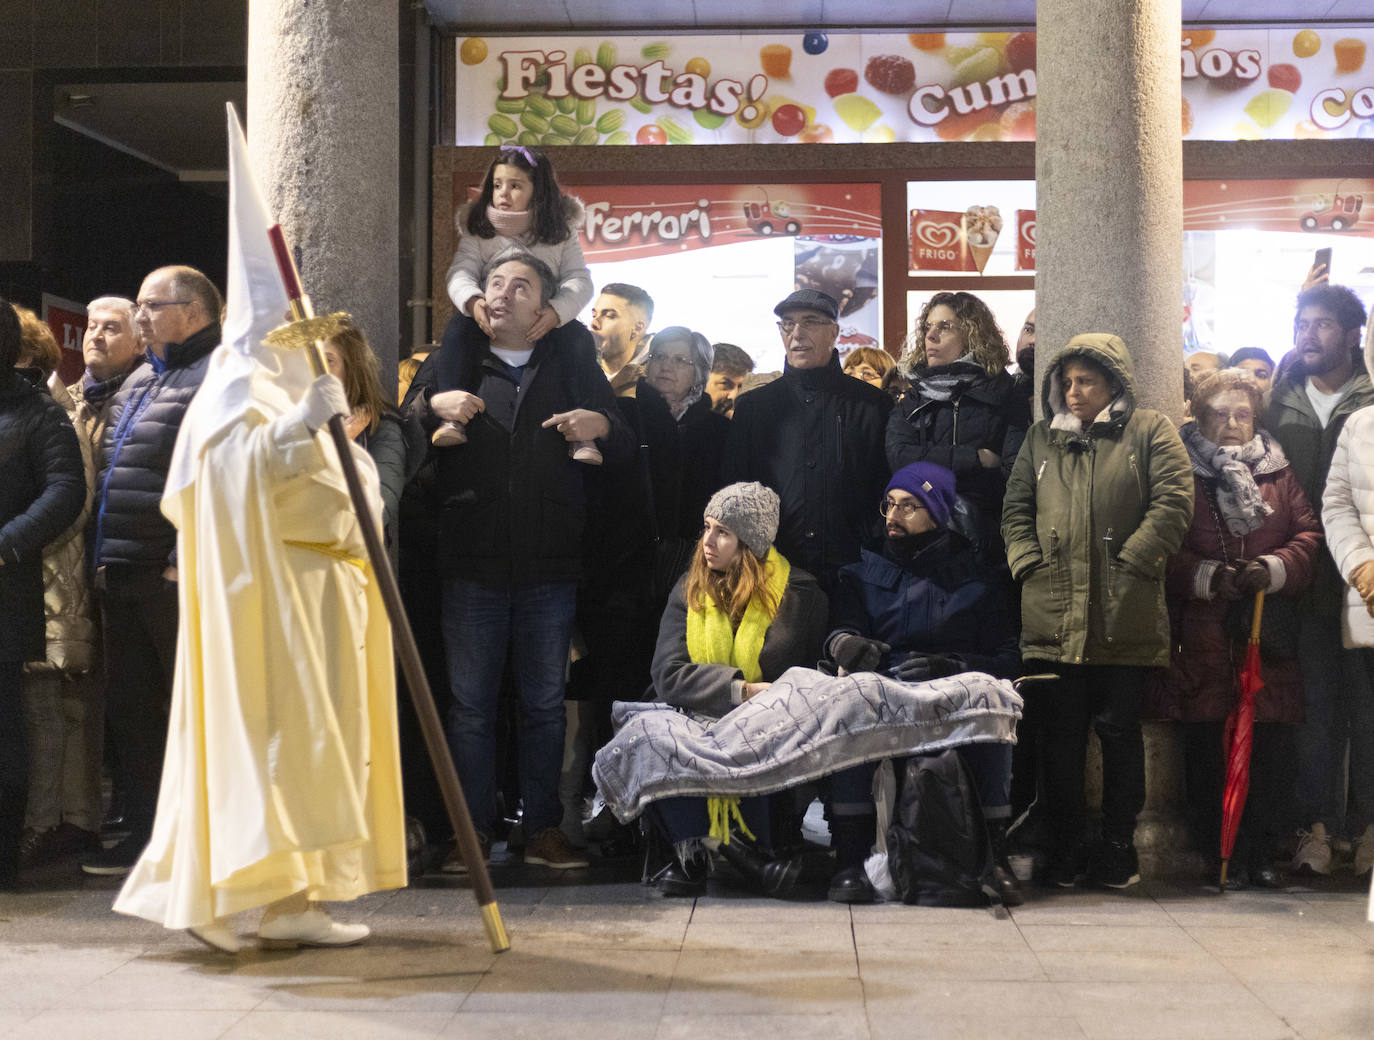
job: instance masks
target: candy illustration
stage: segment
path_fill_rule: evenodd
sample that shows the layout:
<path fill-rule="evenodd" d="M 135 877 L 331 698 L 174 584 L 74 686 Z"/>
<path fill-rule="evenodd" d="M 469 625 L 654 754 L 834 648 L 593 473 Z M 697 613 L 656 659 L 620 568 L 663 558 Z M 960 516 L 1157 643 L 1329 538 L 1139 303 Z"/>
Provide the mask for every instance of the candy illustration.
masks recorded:
<path fill-rule="evenodd" d="M 594 99 L 581 99 L 577 101 L 575 108 L 577 121 L 584 126 L 592 124 L 596 117 L 596 104 Z"/>
<path fill-rule="evenodd" d="M 642 145 L 662 145 L 667 143 L 667 136 L 663 129 L 654 124 L 647 124 L 640 127 L 636 134 L 636 143 Z"/>
<path fill-rule="evenodd" d="M 691 143 L 693 139 L 692 132 L 668 117 L 660 117 L 658 123 L 667 137 L 667 143 L 678 145 Z"/>
<path fill-rule="evenodd" d="M 579 146 L 595 145 L 598 141 L 600 136 L 594 126 L 587 126 L 581 128 L 572 143 Z"/>
<path fill-rule="evenodd" d="M 1292 47 L 1295 56 L 1301 58 L 1313 56 L 1320 50 L 1321 40 L 1318 33 L 1310 29 L 1304 29 L 1294 36 Z"/>
<path fill-rule="evenodd" d="M 828 47 L 828 34 L 817 32 L 807 33 L 803 38 L 803 49 L 807 54 L 816 55 L 823 53 Z"/>
<path fill-rule="evenodd" d="M 823 83 L 826 94 L 833 98 L 841 95 L 855 92 L 859 85 L 859 76 L 855 70 L 847 68 L 836 68 L 827 73 Z"/>
<path fill-rule="evenodd" d="M 1187 98 L 1181 98 L 1181 118 L 1182 136 L 1186 137 L 1192 131 L 1194 123 L 1192 110 Z"/>
<path fill-rule="evenodd" d="M 698 75 L 704 78 L 709 78 L 711 71 L 711 66 L 709 60 L 699 57 L 694 57 L 689 59 L 685 64 L 685 71 L 690 74 Z"/>
<path fill-rule="evenodd" d="M 596 63 L 604 70 L 608 72 L 617 64 L 617 49 L 615 44 L 608 41 L 601 43 L 598 49 L 596 59 Z"/>
<path fill-rule="evenodd" d="M 773 78 L 788 78 L 790 74 L 790 64 L 792 57 L 792 50 L 790 46 L 779 44 L 768 44 L 761 48 L 760 55 L 761 68 L 766 75 Z"/>
<path fill-rule="evenodd" d="M 499 135 L 503 138 L 515 137 L 519 130 L 517 123 L 506 115 L 500 114 L 493 114 L 488 121 L 488 127 L 494 133 Z"/>
<path fill-rule="evenodd" d="M 1001 130 L 1003 139 L 1029 141 L 1035 139 L 1036 113 L 1034 101 L 1019 101 L 1009 105 L 1003 110 L 998 123 Z"/>
<path fill-rule="evenodd" d="M 709 130 L 716 130 L 725 123 L 726 117 L 718 114 L 707 109 L 698 109 L 693 112 L 694 120 L 703 128 Z"/>
<path fill-rule="evenodd" d="M 848 93 L 835 98 L 834 105 L 836 113 L 847 126 L 854 130 L 862 132 L 872 125 L 882 114 L 878 105 L 865 96 L 855 93 Z"/>
<path fill-rule="evenodd" d="M 864 78 L 875 89 L 887 94 L 901 95 L 912 89 L 915 83 L 915 70 L 910 60 L 898 55 L 878 55 L 869 59 L 865 67 Z"/>
<path fill-rule="evenodd" d="M 631 138 L 627 130 L 617 130 L 609 135 L 604 143 L 608 145 L 626 145 L 630 143 Z"/>
<path fill-rule="evenodd" d="M 882 124 L 871 128 L 864 132 L 861 139 L 864 144 L 880 144 L 893 143 L 896 139 L 895 129 L 886 124 Z"/>
<path fill-rule="evenodd" d="M 1004 52 L 1007 63 L 1012 71 L 1018 72 L 1035 68 L 1036 60 L 1036 35 L 1032 32 L 1025 32 L 1014 35 L 1006 46 Z"/>
<path fill-rule="evenodd" d="M 772 116 L 773 129 L 782 136 L 790 137 L 799 133 L 806 124 L 806 117 L 804 111 L 797 105 L 789 103 L 782 105 L 775 110 Z"/>
<path fill-rule="evenodd" d="M 1273 65 L 1268 69 L 1267 79 L 1270 87 L 1291 92 L 1295 92 L 1301 87 L 1302 77 L 1298 69 L 1292 64 L 1283 63 Z"/>
<path fill-rule="evenodd" d="M 671 47 L 668 43 L 660 41 L 646 45 L 642 48 L 641 53 L 645 59 L 650 61 L 661 60 L 667 57 L 671 51 Z"/>
<path fill-rule="evenodd" d="M 1209 29 L 1186 28 L 1182 29 L 1182 38 L 1189 42 L 1190 49 L 1197 50 L 1205 47 L 1213 41 L 1216 35 L 1215 30 Z"/>
<path fill-rule="evenodd" d="M 596 120 L 595 127 L 599 133 L 609 134 L 620 129 L 624 123 L 624 113 L 618 110 L 614 110 L 605 113 Z"/>
<path fill-rule="evenodd" d="M 735 117 L 738 124 L 747 129 L 756 129 L 766 121 L 770 112 L 770 106 L 766 100 L 761 99 L 743 106 L 736 112 Z"/>
<path fill-rule="evenodd" d="M 985 47 L 976 51 L 958 64 L 953 71 L 953 85 L 960 86 L 989 79 L 995 76 L 1001 71 L 1003 58 L 996 50 L 990 47 Z"/>
<path fill-rule="evenodd" d="M 928 52 L 937 51 L 945 47 L 945 33 L 917 33 L 908 35 L 909 42 L 915 49 Z"/>
<path fill-rule="evenodd" d="M 835 139 L 832 129 L 823 123 L 804 127 L 797 138 L 802 143 L 831 143 Z"/>
<path fill-rule="evenodd" d="M 1362 39 L 1354 38 L 1343 38 L 1336 41 L 1333 45 L 1333 52 L 1336 62 L 1336 72 L 1341 73 L 1348 73 L 1358 71 L 1364 64 L 1366 53 L 1366 44 Z"/>
<path fill-rule="evenodd" d="M 1246 104 L 1244 110 L 1259 126 L 1267 128 L 1274 126 L 1287 112 L 1292 100 L 1292 94 L 1285 90 L 1271 88 L 1260 92 Z"/>
<path fill-rule="evenodd" d="M 488 53 L 488 45 L 482 37 L 469 37 L 463 41 L 459 50 L 460 60 L 466 65 L 476 65 L 484 61 Z"/>

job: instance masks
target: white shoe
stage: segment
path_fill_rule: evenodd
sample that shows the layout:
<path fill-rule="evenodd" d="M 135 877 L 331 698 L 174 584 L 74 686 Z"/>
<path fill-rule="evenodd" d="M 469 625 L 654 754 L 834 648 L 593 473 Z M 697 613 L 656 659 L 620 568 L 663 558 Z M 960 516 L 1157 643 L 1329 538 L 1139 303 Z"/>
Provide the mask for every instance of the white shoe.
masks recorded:
<path fill-rule="evenodd" d="M 236 933 L 222 921 L 217 920 L 206 925 L 188 928 L 187 933 L 193 938 L 214 951 L 229 954 L 237 954 L 242 948 L 242 944 Z"/>
<path fill-rule="evenodd" d="M 1291 870 L 1296 873 L 1311 874 L 1326 876 L 1331 873 L 1332 847 L 1331 840 L 1323 823 L 1317 822 L 1312 825 L 1311 831 L 1299 831 L 1299 843 L 1291 865 Z"/>
<path fill-rule="evenodd" d="M 265 917 L 257 932 L 263 946 L 270 949 L 290 949 L 298 946 L 331 947 L 356 945 L 369 937 L 371 928 L 362 924 L 344 924 L 333 921 L 323 909 L 312 903 L 302 913 Z"/>
<path fill-rule="evenodd" d="M 1353 843 L 1354 848 L 1353 865 L 1354 873 L 1358 876 L 1368 875 L 1374 867 L 1374 823 L 1366 827 L 1362 834 L 1355 839 Z"/>

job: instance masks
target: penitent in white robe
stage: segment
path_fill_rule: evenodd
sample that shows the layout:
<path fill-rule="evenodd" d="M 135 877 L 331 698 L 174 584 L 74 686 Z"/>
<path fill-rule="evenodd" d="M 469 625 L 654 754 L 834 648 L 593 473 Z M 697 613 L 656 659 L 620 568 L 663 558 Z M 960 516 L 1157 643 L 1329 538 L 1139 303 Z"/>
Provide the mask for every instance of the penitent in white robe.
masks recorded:
<path fill-rule="evenodd" d="M 177 929 L 196 926 L 303 891 L 312 900 L 342 900 L 407 883 L 390 631 L 332 443 L 324 431 L 314 437 L 289 411 L 290 401 L 265 388 L 231 423 L 196 422 L 194 404 L 182 440 L 213 430 L 201 444 L 178 443 L 182 478 L 171 482 L 162 508 L 178 528 L 180 630 L 167 749 L 152 839 L 124 886 L 114 908 Z M 377 473 L 365 451 L 352 450 L 380 523 Z M 211 370 L 244 366 L 221 347 Z M 235 385 L 265 384 L 255 373 Z"/>

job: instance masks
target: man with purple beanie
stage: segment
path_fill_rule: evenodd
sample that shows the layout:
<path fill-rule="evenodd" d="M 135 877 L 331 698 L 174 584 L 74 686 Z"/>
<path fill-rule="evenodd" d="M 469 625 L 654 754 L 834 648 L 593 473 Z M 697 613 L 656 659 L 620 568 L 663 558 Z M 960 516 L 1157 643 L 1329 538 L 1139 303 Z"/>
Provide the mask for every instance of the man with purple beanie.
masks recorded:
<path fill-rule="evenodd" d="M 917 461 L 898 470 L 890 480 L 879 508 L 886 532 L 880 544 L 861 550 L 860 560 L 842 568 L 831 602 L 831 633 L 825 645 L 827 655 L 846 671 L 879 671 L 908 682 L 918 682 L 966 671 L 982 671 L 1004 679 L 1017 676 L 1021 664 L 1004 571 L 981 563 L 968 539 L 948 526 L 956 498 L 954 473 L 938 464 Z M 1011 744 L 974 744 L 961 749 L 979 794 L 998 871 L 998 881 L 1003 902 L 1013 906 L 1021 901 L 1012 875 L 1005 867 L 1005 835 L 1010 819 Z"/>

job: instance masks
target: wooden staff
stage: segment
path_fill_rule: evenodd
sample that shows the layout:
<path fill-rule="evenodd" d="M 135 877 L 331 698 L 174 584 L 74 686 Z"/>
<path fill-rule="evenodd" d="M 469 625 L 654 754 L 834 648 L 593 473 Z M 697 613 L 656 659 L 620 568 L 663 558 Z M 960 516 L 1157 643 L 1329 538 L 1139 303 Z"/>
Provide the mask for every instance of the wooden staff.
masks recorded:
<path fill-rule="evenodd" d="M 336 414 L 327 422 L 392 628 L 396 650 L 455 833 L 459 850 L 467 866 L 473 889 L 493 951 L 499 953 L 511 947 L 502 921 L 491 880 L 454 766 L 393 571 L 377 529 L 352 454 L 343 416 Z M 288 295 L 293 321 L 290 328 L 306 347 L 311 366 L 317 377 L 328 372 L 323 347 L 334 323 L 329 317 L 316 318 L 308 296 L 302 290 L 299 274 L 280 225 L 272 225 L 268 234 L 282 281 Z"/>

